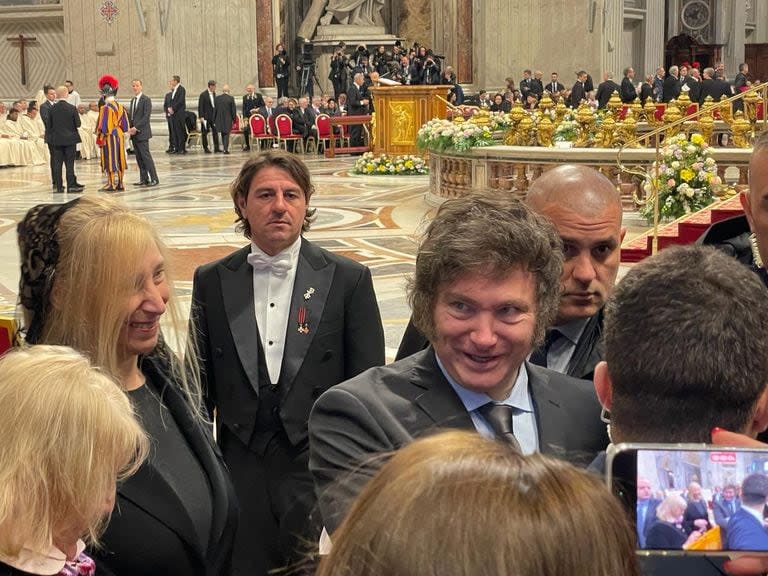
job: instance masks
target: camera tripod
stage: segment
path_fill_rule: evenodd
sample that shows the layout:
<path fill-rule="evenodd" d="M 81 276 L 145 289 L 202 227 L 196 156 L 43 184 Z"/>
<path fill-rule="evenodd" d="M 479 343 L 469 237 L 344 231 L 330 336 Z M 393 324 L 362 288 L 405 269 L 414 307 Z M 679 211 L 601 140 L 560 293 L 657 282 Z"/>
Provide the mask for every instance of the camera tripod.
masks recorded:
<path fill-rule="evenodd" d="M 299 95 L 308 94 L 309 98 L 313 97 L 314 84 L 316 84 L 322 93 L 322 88 L 315 72 L 315 64 L 314 63 L 306 63 L 302 65 L 299 89 Z"/>

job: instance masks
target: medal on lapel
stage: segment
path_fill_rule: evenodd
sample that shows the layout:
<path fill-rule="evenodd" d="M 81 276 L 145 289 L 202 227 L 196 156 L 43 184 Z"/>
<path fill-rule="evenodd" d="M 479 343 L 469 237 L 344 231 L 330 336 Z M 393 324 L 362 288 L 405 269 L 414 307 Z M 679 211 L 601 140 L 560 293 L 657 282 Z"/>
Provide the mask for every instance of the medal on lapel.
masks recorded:
<path fill-rule="evenodd" d="M 304 293 L 303 297 L 305 300 L 309 300 L 315 292 L 315 290 L 313 287 L 309 287 L 307 291 Z"/>
<path fill-rule="evenodd" d="M 309 324 L 307 321 L 307 310 L 305 306 L 300 306 L 298 310 L 298 326 L 297 331 L 301 334 L 309 334 L 310 331 Z"/>

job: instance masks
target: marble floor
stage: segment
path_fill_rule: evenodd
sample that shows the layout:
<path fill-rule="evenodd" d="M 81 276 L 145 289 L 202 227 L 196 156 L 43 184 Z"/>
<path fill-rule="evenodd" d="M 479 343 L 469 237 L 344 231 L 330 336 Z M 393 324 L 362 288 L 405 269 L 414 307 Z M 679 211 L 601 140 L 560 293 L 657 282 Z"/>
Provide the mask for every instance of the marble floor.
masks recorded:
<path fill-rule="evenodd" d="M 311 203 L 318 208 L 317 219 L 306 236 L 324 248 L 355 259 L 371 268 L 386 330 L 387 356 L 393 358 L 409 315 L 405 295 L 405 277 L 412 270 L 416 245 L 414 233 L 431 209 L 424 201 L 429 177 L 362 177 L 348 173 L 354 161 L 349 158 L 326 159 L 309 155 L 304 157 L 310 167 L 316 190 Z M 188 312 L 194 270 L 198 265 L 222 257 L 245 244 L 247 239 L 234 231 L 234 214 L 228 187 L 246 156 L 235 144 L 232 155 L 206 154 L 194 149 L 184 156 L 166 155 L 160 139 L 155 139 L 152 149 L 161 185 L 150 189 L 129 186 L 138 179 L 134 158 L 129 156 L 129 170 L 126 176 L 127 191 L 116 195 L 129 205 L 152 220 L 161 230 L 172 251 L 182 310 Z M 39 203 L 64 201 L 68 196 L 51 194 L 48 166 L 0 168 L 0 314 L 7 315 L 15 308 L 19 274 L 19 263 L 15 226 L 29 208 Z M 78 180 L 86 186 L 85 195 L 98 193 L 102 180 L 97 159 L 75 163 Z"/>
<path fill-rule="evenodd" d="M 395 177 L 359 176 L 349 173 L 354 160 L 347 158 L 326 159 L 310 155 L 304 157 L 311 170 L 316 191 L 311 203 L 318 208 L 316 221 L 306 236 L 328 250 L 353 258 L 371 268 L 384 324 L 388 358 L 393 358 L 409 315 L 405 294 L 406 277 L 412 271 L 419 229 L 433 210 L 424 200 L 429 183 L 427 176 Z M 153 221 L 161 230 L 172 251 L 182 310 L 188 313 L 193 272 L 198 265 L 222 257 L 245 244 L 246 240 L 234 231 L 234 214 L 228 188 L 246 155 L 235 144 L 232 155 L 204 154 L 198 149 L 184 156 L 165 155 L 162 139 L 155 137 L 152 148 L 161 185 L 150 189 L 130 186 L 138 177 L 133 157 L 129 155 L 128 190 L 116 195 Z M 7 316 L 14 311 L 18 286 L 19 264 L 15 226 L 29 208 L 39 203 L 65 201 L 66 195 L 52 195 L 48 168 L 39 166 L 0 169 L 0 314 Z M 85 194 L 97 194 L 102 181 L 97 160 L 76 162 L 77 179 L 86 185 Z M 627 214 L 631 234 L 644 230 L 634 215 Z"/>

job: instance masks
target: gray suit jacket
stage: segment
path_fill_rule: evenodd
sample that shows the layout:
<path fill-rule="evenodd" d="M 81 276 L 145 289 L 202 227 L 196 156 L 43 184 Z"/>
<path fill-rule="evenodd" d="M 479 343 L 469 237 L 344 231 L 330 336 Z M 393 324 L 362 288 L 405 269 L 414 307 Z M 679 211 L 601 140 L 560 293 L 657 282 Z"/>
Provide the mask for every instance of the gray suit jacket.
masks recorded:
<path fill-rule="evenodd" d="M 447 429 L 475 430 L 471 417 L 438 366 L 431 347 L 396 363 L 372 369 L 325 392 L 315 403 L 310 418 L 310 465 L 325 527 L 331 532 L 337 528 L 352 502 L 383 462 L 371 457 L 396 450 L 421 436 Z M 587 466 L 608 443 L 605 425 L 600 422 L 600 408 L 592 384 L 526 363 L 537 422 L 540 452 Z"/>
<path fill-rule="evenodd" d="M 130 138 L 136 141 L 145 141 L 151 138 L 152 134 L 150 121 L 151 113 L 151 99 L 145 95 L 142 94 L 141 98 L 137 101 L 132 115 L 130 114 L 131 108 L 130 102 L 127 108 L 129 113 L 129 119 L 131 126 L 137 128 L 137 133 Z"/>

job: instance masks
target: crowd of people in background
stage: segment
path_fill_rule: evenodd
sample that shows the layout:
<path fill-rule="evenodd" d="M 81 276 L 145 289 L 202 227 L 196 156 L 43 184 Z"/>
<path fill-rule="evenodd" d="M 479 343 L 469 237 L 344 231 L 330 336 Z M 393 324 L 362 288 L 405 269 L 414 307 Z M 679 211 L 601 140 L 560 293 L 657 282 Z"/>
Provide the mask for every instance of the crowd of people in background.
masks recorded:
<path fill-rule="evenodd" d="M 653 74 L 647 74 L 642 81 L 635 80 L 635 70 L 631 67 L 625 67 L 621 80 L 617 82 L 613 71 L 604 71 L 602 81 L 596 85 L 591 75 L 585 69 L 575 72 L 575 82 L 569 87 L 562 83 L 558 71 L 551 72 L 548 80 L 544 78 L 544 73 L 540 70 L 525 69 L 522 73 L 522 78 L 516 87 L 514 77 L 506 77 L 506 87 L 492 94 L 485 90 L 480 90 L 478 94 L 467 98 L 466 103 L 480 106 L 495 112 L 508 112 L 516 101 L 521 103 L 525 109 L 536 109 L 545 93 L 556 103 L 561 101 L 571 108 L 576 108 L 584 102 L 597 109 L 606 108 L 610 97 L 616 92 L 625 105 L 637 99 L 643 105 L 649 100 L 661 103 L 667 103 L 685 93 L 692 103 L 703 105 L 708 96 L 714 103 L 748 89 L 751 85 L 760 83 L 760 79 L 750 79 L 748 63 L 741 63 L 732 81 L 728 79 L 722 61 L 701 70 L 698 62 L 670 66 L 668 71 L 659 66 Z M 742 109 L 742 103 L 736 102 L 733 110 Z"/>

